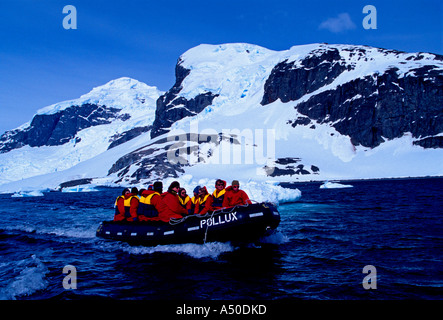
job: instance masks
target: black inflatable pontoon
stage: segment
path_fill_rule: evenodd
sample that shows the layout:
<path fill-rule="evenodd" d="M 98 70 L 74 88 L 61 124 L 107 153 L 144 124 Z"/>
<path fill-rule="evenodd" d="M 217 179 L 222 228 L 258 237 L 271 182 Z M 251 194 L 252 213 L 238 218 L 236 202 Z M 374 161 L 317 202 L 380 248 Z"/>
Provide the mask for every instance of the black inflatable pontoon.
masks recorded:
<path fill-rule="evenodd" d="M 213 241 L 219 241 L 223 242 L 228 241 L 251 242 L 256 240 L 272 232 L 280 224 L 280 216 L 275 204 L 264 202 L 266 203 L 258 203 L 219 210 L 209 213 L 204 216 L 192 215 L 179 220 L 171 219 L 170 223 L 158 222 L 126 222 L 104 221 L 98 228 L 96 235 L 101 238 L 123 241 L 136 245 L 154 246 L 161 244 L 194 243 L 201 243 Z"/>

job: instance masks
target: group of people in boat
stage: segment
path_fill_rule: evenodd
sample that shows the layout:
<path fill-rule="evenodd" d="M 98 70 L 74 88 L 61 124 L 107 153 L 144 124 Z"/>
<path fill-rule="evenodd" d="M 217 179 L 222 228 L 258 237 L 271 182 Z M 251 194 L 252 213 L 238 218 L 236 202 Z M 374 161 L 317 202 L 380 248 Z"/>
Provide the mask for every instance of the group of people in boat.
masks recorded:
<path fill-rule="evenodd" d="M 230 186 L 226 187 L 226 181 L 219 179 L 215 181 L 215 189 L 212 194 L 209 194 L 206 186 L 196 186 L 193 191 L 194 195 L 192 198 L 188 196 L 186 190 L 180 187 L 179 181 L 175 181 L 170 184 L 167 191 L 163 193 L 163 183 L 158 181 L 149 186 L 147 190 L 143 189 L 139 190 L 135 187 L 130 190 L 127 188 L 123 190 L 122 195 L 116 199 L 114 221 L 156 221 L 169 222 L 171 218 L 179 219 L 188 215 L 204 215 L 209 212 L 238 205 L 252 204 L 248 196 L 240 187 L 238 180 L 233 180 Z"/>

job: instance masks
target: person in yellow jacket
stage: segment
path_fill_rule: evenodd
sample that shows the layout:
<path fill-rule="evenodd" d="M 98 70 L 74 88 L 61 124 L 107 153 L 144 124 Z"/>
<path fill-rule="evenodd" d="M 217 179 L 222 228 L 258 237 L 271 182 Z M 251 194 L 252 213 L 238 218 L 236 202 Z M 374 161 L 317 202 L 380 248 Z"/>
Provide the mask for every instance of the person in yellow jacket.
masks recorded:
<path fill-rule="evenodd" d="M 199 189 L 199 196 L 196 201 L 194 213 L 197 214 L 204 215 L 208 212 L 213 210 L 212 204 L 213 202 L 213 197 L 208 193 L 207 188 L 204 186 Z"/>
<path fill-rule="evenodd" d="M 188 212 L 188 214 L 192 214 L 192 204 L 193 204 L 191 199 L 187 194 L 185 189 L 181 187 L 178 194 L 180 203 Z"/>
<path fill-rule="evenodd" d="M 139 202 L 139 197 L 138 199 L 137 193 L 133 193 L 127 188 L 123 190 L 122 195 L 117 198 L 115 204 L 115 210 L 114 221 L 137 221 L 137 210 Z"/>
<path fill-rule="evenodd" d="M 152 189 L 148 187 L 148 190 L 144 190 L 141 195 L 139 205 L 137 211 L 139 221 L 149 221 L 154 220 L 150 218 L 158 217 L 158 212 L 159 204 L 161 200 L 161 195 L 163 191 L 163 186 L 162 182 L 158 181 L 153 184 Z"/>
<path fill-rule="evenodd" d="M 195 204 L 199 196 L 199 189 L 202 187 L 198 186 L 194 188 L 193 192 L 194 196 L 191 199 L 192 204 L 191 205 L 191 209 L 190 213 L 193 214 L 195 210 Z"/>
<path fill-rule="evenodd" d="M 219 179 L 218 179 L 215 184 L 215 189 L 212 195 L 213 199 L 212 207 L 215 209 L 218 209 L 223 207 L 223 202 L 225 195 L 226 190 L 225 189 L 226 185 L 226 181 Z"/>

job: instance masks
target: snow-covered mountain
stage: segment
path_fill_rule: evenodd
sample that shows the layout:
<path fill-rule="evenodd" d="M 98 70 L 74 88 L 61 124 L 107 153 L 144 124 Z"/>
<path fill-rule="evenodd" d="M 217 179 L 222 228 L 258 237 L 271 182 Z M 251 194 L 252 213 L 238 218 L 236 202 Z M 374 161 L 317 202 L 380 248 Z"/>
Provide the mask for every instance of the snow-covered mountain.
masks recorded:
<path fill-rule="evenodd" d="M 121 78 L 109 82 L 74 100 L 66 101 L 49 106 L 38 111 L 31 121 L 11 131 L 4 133 L 0 138 L 0 184 L 7 182 L 64 170 L 72 167 L 124 142 L 144 133 L 149 133 L 155 114 L 155 103 L 162 92 L 155 88 L 130 78 Z M 144 140 L 149 142 L 149 134 Z"/>
<path fill-rule="evenodd" d="M 46 175 L 0 186 L 0 191 L 31 185 L 53 187 L 70 180 L 89 179 L 102 184 L 142 185 L 156 179 L 179 178 L 189 184 L 204 183 L 219 177 L 229 180 L 236 178 L 245 181 L 291 181 L 443 175 L 443 56 L 427 53 L 408 53 L 362 46 L 317 44 L 296 46 L 284 51 L 273 51 L 255 45 L 239 44 L 201 45 L 187 51 L 179 58 L 176 68 L 176 84 L 165 93 L 129 78 L 117 79 L 76 100 L 62 103 L 40 110 L 31 122 L 4 134 L 0 140 L 0 183 L 52 172 Z"/>

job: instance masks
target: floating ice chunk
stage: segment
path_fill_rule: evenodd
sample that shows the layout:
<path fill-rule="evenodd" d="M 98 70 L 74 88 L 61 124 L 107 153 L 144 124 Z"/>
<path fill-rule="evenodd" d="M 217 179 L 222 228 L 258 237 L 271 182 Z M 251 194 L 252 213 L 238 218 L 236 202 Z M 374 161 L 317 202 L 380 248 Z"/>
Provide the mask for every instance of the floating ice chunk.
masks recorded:
<path fill-rule="evenodd" d="M 284 188 L 277 183 L 279 182 L 255 181 L 239 179 L 241 189 L 246 192 L 250 199 L 251 200 L 257 202 L 271 202 L 277 204 L 297 201 L 301 198 L 302 194 L 299 189 L 294 189 Z M 192 191 L 197 186 L 201 187 L 206 186 L 209 193 L 212 194 L 215 188 L 214 186 L 217 179 L 213 178 L 201 178 L 193 177 L 191 174 L 187 174 L 179 178 L 168 178 L 163 181 L 163 187 L 165 191 L 173 180 L 179 181 L 181 187 L 185 188 L 190 196 L 193 196 Z M 227 186 L 229 186 L 231 181 L 227 181 Z M 142 184 L 137 186 L 142 188 Z"/>
<path fill-rule="evenodd" d="M 62 189 L 62 192 L 93 192 L 100 191 L 93 185 L 77 185 L 79 186 L 67 187 Z"/>
<path fill-rule="evenodd" d="M 321 188 L 319 189 L 325 189 L 342 188 L 349 188 L 353 187 L 352 185 L 348 185 L 332 182 L 327 181 L 319 187 Z"/>
<path fill-rule="evenodd" d="M 15 198 L 28 197 L 37 197 L 44 196 L 43 192 L 38 190 L 35 190 L 31 191 L 22 191 L 14 193 L 11 197 Z"/>

